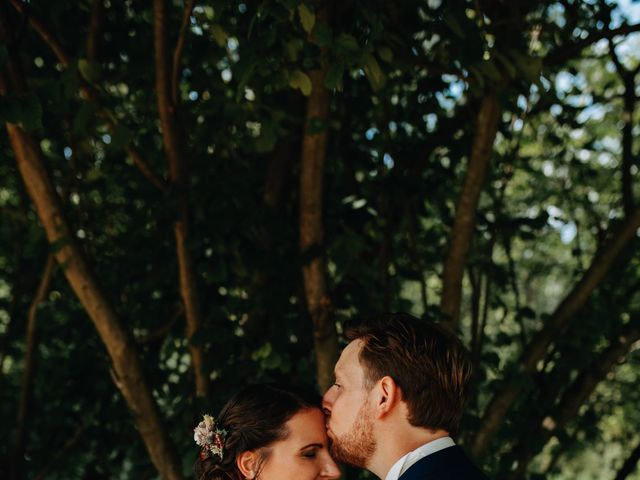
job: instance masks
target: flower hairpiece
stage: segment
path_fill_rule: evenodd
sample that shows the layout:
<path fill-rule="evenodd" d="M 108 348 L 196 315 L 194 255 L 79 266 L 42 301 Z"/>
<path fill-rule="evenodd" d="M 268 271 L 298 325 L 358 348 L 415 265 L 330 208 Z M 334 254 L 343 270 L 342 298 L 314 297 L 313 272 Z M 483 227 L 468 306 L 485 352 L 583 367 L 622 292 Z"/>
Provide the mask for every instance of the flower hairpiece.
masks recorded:
<path fill-rule="evenodd" d="M 219 428 L 214 418 L 209 415 L 204 415 L 202 420 L 194 430 L 194 437 L 195 443 L 201 447 L 203 453 L 220 456 L 221 461 L 223 457 L 224 442 L 228 432 L 224 429 Z"/>

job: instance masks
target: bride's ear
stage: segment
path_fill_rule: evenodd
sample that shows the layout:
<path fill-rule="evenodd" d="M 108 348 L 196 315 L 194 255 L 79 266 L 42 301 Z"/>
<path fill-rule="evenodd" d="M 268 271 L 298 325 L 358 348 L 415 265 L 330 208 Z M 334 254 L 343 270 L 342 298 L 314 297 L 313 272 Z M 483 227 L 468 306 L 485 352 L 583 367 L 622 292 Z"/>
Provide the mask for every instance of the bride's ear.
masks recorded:
<path fill-rule="evenodd" d="M 238 455 L 236 459 L 236 463 L 238 468 L 242 474 L 246 479 L 253 479 L 256 477 L 259 460 L 257 452 L 253 451 L 246 451 Z"/>

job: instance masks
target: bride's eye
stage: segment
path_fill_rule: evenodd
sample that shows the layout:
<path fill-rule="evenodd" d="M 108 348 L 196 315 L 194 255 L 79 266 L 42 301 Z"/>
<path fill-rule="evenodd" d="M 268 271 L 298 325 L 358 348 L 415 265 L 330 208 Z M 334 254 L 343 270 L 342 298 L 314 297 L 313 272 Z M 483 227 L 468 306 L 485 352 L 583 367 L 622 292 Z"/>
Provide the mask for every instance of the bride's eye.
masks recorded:
<path fill-rule="evenodd" d="M 341 388 L 341 385 L 335 382 L 334 382 L 333 386 L 337 388 Z"/>
<path fill-rule="evenodd" d="M 307 450 L 302 453 L 303 458 L 307 458 L 311 459 L 316 457 L 316 451 L 314 450 Z"/>

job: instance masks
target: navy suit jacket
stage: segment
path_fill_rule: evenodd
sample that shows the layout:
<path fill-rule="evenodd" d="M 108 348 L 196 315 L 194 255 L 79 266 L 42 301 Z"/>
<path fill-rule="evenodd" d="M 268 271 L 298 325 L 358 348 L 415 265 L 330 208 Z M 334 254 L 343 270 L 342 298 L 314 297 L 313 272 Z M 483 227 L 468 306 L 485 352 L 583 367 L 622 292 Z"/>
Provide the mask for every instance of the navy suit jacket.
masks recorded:
<path fill-rule="evenodd" d="M 399 480 L 489 480 L 479 469 L 477 469 L 459 446 L 451 446 L 427 456 L 417 462 L 413 465 L 403 474 L 399 478 Z"/>

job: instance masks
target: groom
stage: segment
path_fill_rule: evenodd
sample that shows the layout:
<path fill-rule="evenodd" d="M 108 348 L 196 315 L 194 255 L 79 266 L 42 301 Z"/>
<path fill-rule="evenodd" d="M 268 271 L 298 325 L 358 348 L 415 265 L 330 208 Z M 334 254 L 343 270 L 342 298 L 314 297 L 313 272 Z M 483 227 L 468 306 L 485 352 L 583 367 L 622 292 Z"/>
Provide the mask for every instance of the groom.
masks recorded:
<path fill-rule="evenodd" d="M 449 436 L 455 432 L 461 420 L 466 391 L 471 373 L 471 365 L 464 347 L 457 337 L 434 323 L 419 320 L 407 314 L 386 314 L 376 319 L 375 323 L 354 328 L 346 333 L 350 342 L 343 351 L 335 367 L 335 383 L 323 396 L 323 407 L 327 416 L 327 431 L 332 443 L 332 452 L 336 461 L 367 469 L 383 480 L 487 480 Z"/>

